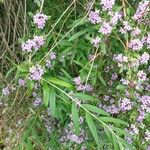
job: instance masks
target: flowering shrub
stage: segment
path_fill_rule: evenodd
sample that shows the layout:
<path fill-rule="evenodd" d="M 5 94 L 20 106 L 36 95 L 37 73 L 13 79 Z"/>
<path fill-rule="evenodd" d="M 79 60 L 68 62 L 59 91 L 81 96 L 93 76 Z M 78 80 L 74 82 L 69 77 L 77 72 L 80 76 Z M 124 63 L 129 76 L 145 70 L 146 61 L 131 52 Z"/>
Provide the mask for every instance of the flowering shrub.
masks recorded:
<path fill-rule="evenodd" d="M 44 13 L 43 1 L 36 1 L 39 8 L 34 15 L 30 13 L 32 29 L 30 35 L 25 35 L 20 41 L 20 51 L 24 58 L 23 62 L 16 66 L 17 69 L 15 83 L 17 81 L 16 88 L 27 88 L 32 99 L 32 104 L 29 108 L 35 116 L 38 129 L 38 123 L 43 124 L 41 128 L 47 129 L 44 132 L 46 141 L 43 145 L 47 145 L 45 149 L 71 149 L 80 149 L 84 150 L 89 149 L 102 149 L 127 150 L 131 149 L 150 150 L 150 129 L 149 125 L 150 121 L 150 83 L 149 79 L 150 69 L 149 63 L 150 35 L 149 19 L 150 15 L 150 2 L 147 0 L 129 2 L 125 0 L 120 1 L 114 0 L 103 0 L 93 1 L 87 5 L 86 16 L 82 11 L 82 15 L 77 13 L 78 17 L 73 22 L 71 18 L 65 30 L 60 29 L 55 33 L 54 29 L 57 24 L 65 14 L 76 2 L 74 0 L 50 30 L 51 18 Z M 12 94 L 14 90 L 9 84 L 2 89 L 2 97 L 7 97 Z M 34 137 L 31 141 L 26 138 L 32 135 L 27 132 L 27 137 L 23 137 L 24 142 L 30 143 L 34 142 Z M 55 125 L 50 124 L 52 119 Z M 33 123 L 30 121 L 29 126 Z M 63 23 L 62 28 L 65 28 Z"/>

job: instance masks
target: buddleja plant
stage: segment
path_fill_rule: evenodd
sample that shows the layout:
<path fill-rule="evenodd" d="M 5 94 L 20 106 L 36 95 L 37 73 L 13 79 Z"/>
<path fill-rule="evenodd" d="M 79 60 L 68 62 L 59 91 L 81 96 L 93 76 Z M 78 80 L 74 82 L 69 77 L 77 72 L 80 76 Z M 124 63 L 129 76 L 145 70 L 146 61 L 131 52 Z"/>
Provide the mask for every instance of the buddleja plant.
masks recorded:
<path fill-rule="evenodd" d="M 24 86 L 28 88 L 35 100 L 32 107 L 38 109 L 48 110 L 50 116 L 56 120 L 63 126 L 59 134 L 58 147 L 66 149 L 112 149 L 116 150 L 133 149 L 139 149 L 144 150 L 149 149 L 150 133 L 149 125 L 150 99 L 149 92 L 150 88 L 149 81 L 149 64 L 148 66 L 149 56 L 148 50 L 150 47 L 149 18 L 150 17 L 149 10 L 150 3 L 148 0 L 142 1 L 138 4 L 134 2 L 114 0 L 102 0 L 89 2 L 86 6 L 86 13 L 83 17 L 81 15 L 68 26 L 69 31 L 65 32 L 60 29 L 56 39 L 53 37 L 55 27 L 70 9 L 77 1 L 73 0 L 69 6 L 54 25 L 50 28 L 47 24 L 51 18 L 43 13 L 44 5 L 44 1 L 35 1 L 39 8 L 34 14 L 30 13 L 33 34 L 23 37 L 21 41 L 21 49 L 23 54 L 24 60 L 20 65 L 17 65 L 17 78 L 20 86 Z M 9 95 L 10 91 L 8 87 L 3 89 L 3 95 Z M 58 149 L 50 143 L 49 147 L 53 149 Z M 50 133 L 51 138 L 55 138 Z M 46 127 L 49 131 L 47 124 Z"/>

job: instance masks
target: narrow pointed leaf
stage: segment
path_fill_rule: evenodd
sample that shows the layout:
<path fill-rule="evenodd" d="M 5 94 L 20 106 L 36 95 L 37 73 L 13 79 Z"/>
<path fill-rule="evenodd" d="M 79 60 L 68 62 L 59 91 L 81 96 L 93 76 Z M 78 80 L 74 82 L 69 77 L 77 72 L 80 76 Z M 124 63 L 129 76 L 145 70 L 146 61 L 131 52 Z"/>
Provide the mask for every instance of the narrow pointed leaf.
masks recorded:
<path fill-rule="evenodd" d="M 78 111 L 77 107 L 75 103 L 72 103 L 72 116 L 75 130 L 76 134 L 79 135 L 80 131 L 79 122 L 79 118 Z"/>
<path fill-rule="evenodd" d="M 43 102 L 46 107 L 49 105 L 50 93 L 49 87 L 47 83 L 45 82 L 43 82 Z"/>
<path fill-rule="evenodd" d="M 99 143 L 97 130 L 92 118 L 90 114 L 86 112 L 85 114 L 86 120 L 86 121 L 91 132 L 94 138 L 97 145 L 99 146 Z"/>
<path fill-rule="evenodd" d="M 51 90 L 50 95 L 50 109 L 52 116 L 55 116 L 56 104 L 56 98 L 55 91 Z"/>
<path fill-rule="evenodd" d="M 110 114 L 103 110 L 93 105 L 88 104 L 84 104 L 81 106 L 83 106 L 90 111 L 91 111 L 95 113 L 100 114 L 106 116 L 110 116 Z"/>

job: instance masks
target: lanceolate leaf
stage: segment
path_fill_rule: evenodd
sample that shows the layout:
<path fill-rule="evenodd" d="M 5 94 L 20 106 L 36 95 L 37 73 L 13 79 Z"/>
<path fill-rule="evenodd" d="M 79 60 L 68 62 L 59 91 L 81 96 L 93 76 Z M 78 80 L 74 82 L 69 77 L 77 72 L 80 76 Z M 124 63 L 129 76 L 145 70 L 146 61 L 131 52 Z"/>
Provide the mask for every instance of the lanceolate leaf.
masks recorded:
<path fill-rule="evenodd" d="M 73 93 L 72 96 L 75 96 L 73 97 L 77 98 L 81 100 L 90 101 L 100 101 L 98 99 L 94 97 L 87 94 L 81 93 Z"/>
<path fill-rule="evenodd" d="M 114 118 L 110 117 L 99 117 L 99 119 L 105 122 L 108 122 L 118 124 L 128 125 L 128 123 L 119 119 Z"/>
<path fill-rule="evenodd" d="M 95 113 L 100 114 L 106 116 L 110 116 L 110 114 L 103 110 L 93 105 L 88 104 L 84 104 L 81 106 L 83 106 L 90 111 L 91 111 Z"/>
<path fill-rule="evenodd" d="M 91 132 L 94 138 L 97 145 L 99 146 L 99 142 L 97 130 L 95 125 L 91 116 L 88 112 L 85 112 L 86 121 Z"/>
<path fill-rule="evenodd" d="M 50 102 L 50 109 L 52 116 L 55 116 L 56 104 L 56 98 L 55 91 L 51 90 L 50 93 L 50 100 L 49 98 Z"/>
<path fill-rule="evenodd" d="M 73 121 L 76 134 L 79 135 L 80 131 L 79 122 L 79 116 L 77 107 L 75 103 L 73 101 L 72 106 L 72 117 Z"/>
<path fill-rule="evenodd" d="M 87 32 L 87 29 L 83 30 L 79 32 L 78 32 L 72 36 L 69 40 L 69 41 L 73 41 L 74 40 L 86 32 Z"/>
<path fill-rule="evenodd" d="M 45 82 L 43 82 L 43 101 L 45 106 L 47 107 L 49 103 L 50 95 L 50 90 L 48 84 Z"/>
<path fill-rule="evenodd" d="M 51 77 L 45 77 L 46 80 L 52 83 L 65 87 L 71 89 L 73 89 L 73 86 L 69 83 L 57 78 Z"/>

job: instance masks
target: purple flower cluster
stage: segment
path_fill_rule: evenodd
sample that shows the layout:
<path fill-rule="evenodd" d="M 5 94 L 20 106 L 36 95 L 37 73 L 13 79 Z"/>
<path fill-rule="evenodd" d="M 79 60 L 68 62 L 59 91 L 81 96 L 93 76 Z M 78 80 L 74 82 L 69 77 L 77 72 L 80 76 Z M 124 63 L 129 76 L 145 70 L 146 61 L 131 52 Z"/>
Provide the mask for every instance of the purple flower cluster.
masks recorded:
<path fill-rule="evenodd" d="M 52 66 L 52 61 L 56 59 L 56 53 L 55 52 L 51 52 L 49 55 L 48 59 L 46 61 L 46 66 L 47 68 L 51 68 L 53 65 Z"/>
<path fill-rule="evenodd" d="M 114 60 L 118 63 L 118 67 L 122 67 L 124 63 L 127 63 L 128 61 L 128 60 L 127 56 L 125 56 L 122 54 L 117 54 L 119 55 L 114 55 Z"/>
<path fill-rule="evenodd" d="M 18 81 L 18 82 L 20 86 L 24 86 L 25 84 L 25 80 L 24 80 L 20 78 Z"/>
<path fill-rule="evenodd" d="M 140 34 L 141 32 L 141 31 L 138 27 L 136 28 L 132 31 L 131 35 L 134 37 Z"/>
<path fill-rule="evenodd" d="M 32 80 L 39 81 L 42 77 L 42 76 L 44 73 L 44 71 L 40 65 L 36 65 L 36 66 L 31 67 L 29 71 L 30 75 L 29 79 L 30 78 Z"/>
<path fill-rule="evenodd" d="M 139 134 L 139 130 L 136 126 L 135 124 L 131 124 L 129 131 L 131 135 L 138 135 Z"/>
<path fill-rule="evenodd" d="M 74 81 L 76 85 L 76 89 L 79 91 L 84 91 L 84 90 L 88 92 L 93 91 L 93 87 L 89 84 L 84 85 L 82 82 L 80 77 L 79 76 L 75 78 L 74 78 L 73 82 Z"/>
<path fill-rule="evenodd" d="M 60 139 L 60 141 L 64 143 L 68 141 L 71 141 L 77 144 L 81 144 L 82 143 L 86 140 L 87 140 L 87 138 L 84 132 L 85 131 L 80 129 L 81 132 L 80 135 L 76 135 L 73 131 L 72 128 L 73 130 L 73 124 L 72 120 L 69 124 L 69 128 L 65 129 L 65 131 L 63 135 Z M 81 116 L 79 121 L 81 125 L 83 123 L 83 119 Z"/>
<path fill-rule="evenodd" d="M 129 84 L 129 80 L 123 78 L 121 78 L 120 82 L 121 80 L 122 84 L 127 85 Z"/>
<path fill-rule="evenodd" d="M 117 107 L 117 106 L 113 104 L 114 105 L 108 106 L 105 108 L 103 109 L 109 113 L 113 114 L 111 115 L 118 114 L 120 111 L 119 107 Z"/>
<path fill-rule="evenodd" d="M 150 2 L 148 0 L 140 2 L 137 10 L 134 16 L 133 17 L 134 20 L 138 20 L 142 18 L 144 16 L 148 9 L 148 6 Z"/>
<path fill-rule="evenodd" d="M 145 52 L 140 56 L 140 60 L 139 58 L 141 64 L 147 64 L 150 58 L 150 55 L 146 52 Z"/>
<path fill-rule="evenodd" d="M 91 44 L 93 44 L 93 46 L 97 48 L 99 45 L 101 41 L 102 40 L 98 37 L 92 39 Z"/>
<path fill-rule="evenodd" d="M 119 12 L 114 12 L 116 13 L 112 13 L 110 14 L 112 18 L 111 18 L 110 22 L 113 26 L 117 24 L 119 20 L 123 19 L 122 18 L 122 14 Z"/>
<path fill-rule="evenodd" d="M 41 105 L 42 101 L 42 99 L 38 97 L 37 97 L 33 103 L 33 106 L 37 107 Z"/>
<path fill-rule="evenodd" d="M 142 82 L 147 80 L 146 73 L 143 72 L 143 70 L 139 70 L 141 71 L 138 71 L 137 75 L 138 77 L 138 81 Z"/>
<path fill-rule="evenodd" d="M 120 105 L 119 103 L 120 110 L 124 111 L 128 111 L 132 109 L 133 103 L 129 100 L 131 99 L 125 98 L 121 99 L 120 100 Z"/>
<path fill-rule="evenodd" d="M 107 10 L 109 10 L 110 11 L 113 7 L 115 4 L 115 0 L 101 0 L 100 4 L 102 5 L 102 9 L 106 11 Z"/>
<path fill-rule="evenodd" d="M 132 30 L 132 28 L 129 24 L 128 21 L 123 21 L 123 27 L 120 28 L 120 32 L 123 34 L 126 34 L 127 32 Z"/>
<path fill-rule="evenodd" d="M 129 44 L 129 48 L 130 48 L 134 51 L 138 51 L 142 49 L 143 47 L 143 42 L 141 40 L 137 39 L 132 39 L 134 40 L 131 40 Z"/>
<path fill-rule="evenodd" d="M 145 112 L 143 110 L 139 110 L 139 116 L 137 117 L 137 121 L 140 122 L 142 122 L 145 118 Z"/>
<path fill-rule="evenodd" d="M 3 95 L 8 96 L 10 93 L 10 89 L 7 87 L 3 88 L 2 91 Z"/>
<path fill-rule="evenodd" d="M 44 44 L 45 43 L 44 40 L 43 36 L 36 36 L 32 39 L 28 39 L 24 44 L 23 42 L 21 46 L 23 51 L 28 52 L 32 52 L 34 49 L 36 51 L 41 48 Z"/>
<path fill-rule="evenodd" d="M 146 95 L 145 95 L 141 97 L 139 97 L 139 101 L 143 104 L 141 106 L 142 110 L 144 110 L 149 113 L 150 113 L 150 96 Z"/>
<path fill-rule="evenodd" d="M 37 14 L 33 16 L 34 25 L 35 23 L 39 29 L 43 29 L 47 20 L 48 20 L 48 17 L 42 13 L 37 13 Z"/>
<path fill-rule="evenodd" d="M 110 34 L 112 31 L 112 25 L 111 27 L 110 23 L 104 22 L 103 23 L 100 29 L 99 28 L 99 32 L 100 32 L 105 35 Z"/>
<path fill-rule="evenodd" d="M 89 21 L 93 24 L 100 23 L 101 21 L 101 19 L 99 15 L 99 11 L 97 10 L 95 11 L 91 11 L 89 14 Z"/>

